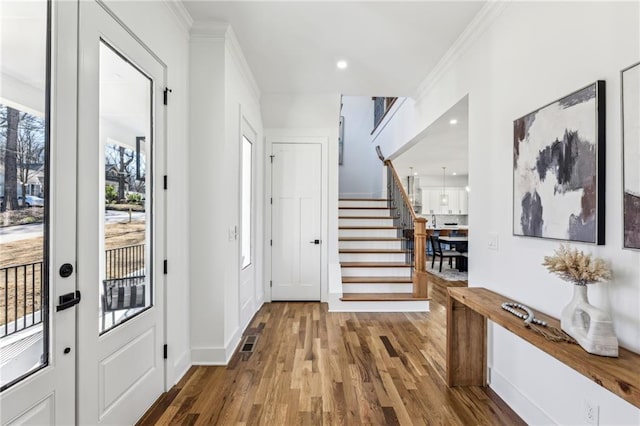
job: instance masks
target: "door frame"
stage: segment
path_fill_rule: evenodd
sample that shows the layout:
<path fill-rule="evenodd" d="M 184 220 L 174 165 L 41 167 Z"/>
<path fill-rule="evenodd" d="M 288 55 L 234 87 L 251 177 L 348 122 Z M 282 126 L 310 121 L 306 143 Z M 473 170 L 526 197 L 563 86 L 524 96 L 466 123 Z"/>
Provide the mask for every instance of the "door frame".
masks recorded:
<path fill-rule="evenodd" d="M 265 131 L 265 178 L 264 182 L 266 195 L 264 204 L 265 212 L 265 229 L 266 237 L 264 243 L 265 262 L 264 285 L 265 302 L 272 302 L 271 284 L 272 278 L 272 263 L 273 257 L 271 243 L 273 235 L 271 199 L 273 195 L 272 180 L 272 168 L 271 159 L 273 144 L 279 143 L 294 144 L 320 144 L 321 148 L 321 235 L 322 243 L 320 249 L 321 253 L 320 264 L 320 301 L 325 303 L 328 299 L 328 249 L 329 245 L 328 236 L 329 211 L 328 207 L 329 165 L 328 159 L 329 143 L 329 137 L 318 132 L 309 131 L 302 133 L 297 131 L 279 130 Z"/>
<path fill-rule="evenodd" d="M 243 112 L 242 105 L 239 109 L 238 166 L 238 195 L 239 234 L 238 244 L 238 323 L 242 331 L 250 323 L 251 317 L 243 320 L 243 301 L 241 295 L 243 277 L 242 258 L 242 237 L 244 231 L 242 227 L 242 218 L 243 196 L 242 190 L 243 176 L 243 145 L 245 134 L 252 145 L 251 173 L 251 245 L 250 249 L 251 255 L 251 264 L 247 267 L 252 270 L 246 272 L 252 274 L 252 293 L 253 303 L 250 308 L 251 316 L 255 313 L 259 302 L 257 289 L 258 271 L 258 235 L 257 218 L 259 213 L 257 208 L 258 202 L 258 151 L 258 133 L 247 116 Z"/>

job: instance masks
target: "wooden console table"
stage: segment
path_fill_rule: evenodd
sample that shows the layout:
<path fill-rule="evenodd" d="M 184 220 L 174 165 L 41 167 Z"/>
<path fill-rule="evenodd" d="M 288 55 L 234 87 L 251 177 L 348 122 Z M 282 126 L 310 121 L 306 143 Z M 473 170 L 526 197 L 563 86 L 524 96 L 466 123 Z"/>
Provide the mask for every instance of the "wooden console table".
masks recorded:
<path fill-rule="evenodd" d="M 514 301 L 486 288 L 450 288 L 447 306 L 447 361 L 446 370 L 448 386 L 486 386 L 487 358 L 486 342 L 487 318 L 503 327 L 635 406 L 640 408 L 640 355 L 620 347 L 618 358 L 603 357 L 587 353 L 579 345 L 562 342 L 553 342 L 546 340 L 543 336 L 524 326 L 523 321 L 501 308 L 501 303 Z M 559 320 L 537 312 L 536 318 L 542 319 L 552 326 L 560 328 Z"/>

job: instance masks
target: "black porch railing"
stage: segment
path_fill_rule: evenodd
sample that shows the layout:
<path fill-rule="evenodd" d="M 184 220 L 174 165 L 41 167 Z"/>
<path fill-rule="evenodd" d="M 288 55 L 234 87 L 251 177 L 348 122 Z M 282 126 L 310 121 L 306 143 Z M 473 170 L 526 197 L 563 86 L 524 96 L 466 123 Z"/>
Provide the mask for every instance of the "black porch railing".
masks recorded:
<path fill-rule="evenodd" d="M 21 265 L 11 266 L 0 268 L 0 319 L 0 337 L 5 337 L 38 324 L 42 322 L 43 294 L 42 288 L 43 278 L 43 261 Z"/>
<path fill-rule="evenodd" d="M 105 279 L 108 280 L 131 277 L 135 275 L 144 275 L 145 261 L 145 244 L 140 244 L 107 250 L 105 252 L 105 261 L 106 268 L 105 275 Z"/>

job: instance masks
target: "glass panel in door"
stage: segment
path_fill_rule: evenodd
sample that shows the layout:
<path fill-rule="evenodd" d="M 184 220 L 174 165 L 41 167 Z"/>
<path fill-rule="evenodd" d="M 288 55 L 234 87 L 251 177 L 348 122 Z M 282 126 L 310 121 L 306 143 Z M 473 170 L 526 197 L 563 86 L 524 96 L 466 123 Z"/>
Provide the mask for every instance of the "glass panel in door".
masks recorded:
<path fill-rule="evenodd" d="M 99 310 L 99 332 L 103 333 L 133 317 L 152 305 L 151 242 L 151 208 L 152 204 L 150 182 L 152 136 L 151 130 L 152 80 L 105 42 L 100 42 L 100 80 L 99 129 L 103 166 L 98 190 L 104 194 L 99 199 L 104 216 L 103 229 L 100 252 L 104 254 L 99 264 L 100 273 Z"/>
<path fill-rule="evenodd" d="M 0 8 L 0 247 L 0 390 L 5 390 L 48 364 L 49 334 L 48 307 L 47 242 L 49 198 L 48 189 L 49 112 L 47 103 L 49 82 L 47 68 L 48 1 L 4 2 Z"/>

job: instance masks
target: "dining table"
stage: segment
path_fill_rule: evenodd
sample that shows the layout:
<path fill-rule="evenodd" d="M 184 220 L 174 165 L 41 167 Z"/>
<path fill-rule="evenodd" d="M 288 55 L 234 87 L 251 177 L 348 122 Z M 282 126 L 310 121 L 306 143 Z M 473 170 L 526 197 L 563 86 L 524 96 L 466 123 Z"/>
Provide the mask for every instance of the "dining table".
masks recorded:
<path fill-rule="evenodd" d="M 440 242 L 445 243 L 451 245 L 453 249 L 461 253 L 461 255 L 456 259 L 456 263 L 459 271 L 466 271 L 468 266 L 468 236 L 439 236 L 438 239 Z"/>

